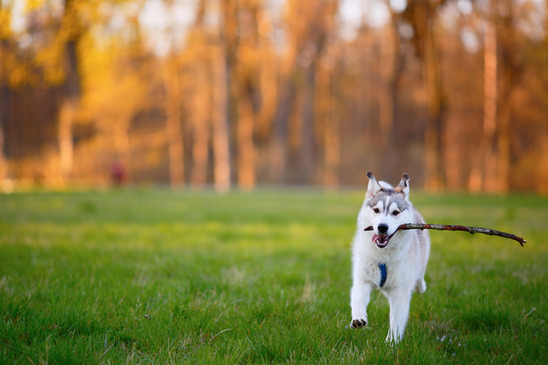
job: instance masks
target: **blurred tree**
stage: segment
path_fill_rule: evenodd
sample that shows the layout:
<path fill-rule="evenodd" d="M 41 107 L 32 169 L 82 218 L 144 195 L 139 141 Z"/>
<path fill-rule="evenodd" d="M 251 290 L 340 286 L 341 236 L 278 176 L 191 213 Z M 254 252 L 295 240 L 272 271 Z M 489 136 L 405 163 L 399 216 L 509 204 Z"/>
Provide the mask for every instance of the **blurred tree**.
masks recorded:
<path fill-rule="evenodd" d="M 213 117 L 213 142 L 214 164 L 214 184 L 217 191 L 224 192 L 230 188 L 232 171 L 231 166 L 230 130 L 233 118 L 231 108 L 233 104 L 233 95 L 232 84 L 238 44 L 237 40 L 238 32 L 238 21 L 237 19 L 238 7 L 236 0 L 220 0 L 220 7 L 219 36 L 221 41 L 219 54 L 215 59 L 215 74 L 218 81 L 217 85 L 214 90 L 215 110 Z"/>
<path fill-rule="evenodd" d="M 65 180 L 70 177 L 73 165 L 73 127 L 75 116 L 81 96 L 81 85 L 79 69 L 79 56 L 78 49 L 86 27 L 82 21 L 82 12 L 86 10 L 83 8 L 82 3 L 75 0 L 64 0 L 64 8 L 59 31 L 55 33 L 57 38 L 53 45 L 59 43 L 63 73 L 62 94 L 59 101 L 59 119 L 58 132 L 61 176 Z"/>
<path fill-rule="evenodd" d="M 7 158 L 6 158 L 4 138 L 4 122 L 7 118 L 8 96 L 9 89 L 7 84 L 8 82 L 6 73 L 5 58 L 7 53 L 7 49 L 12 37 L 10 26 L 11 20 L 10 11 L 4 7 L 3 1 L 0 0 L 0 182 L 3 183 L 8 176 L 9 167 Z"/>
<path fill-rule="evenodd" d="M 320 64 L 320 68 L 318 84 L 318 122 L 321 138 L 323 153 L 323 176 L 322 181 L 325 186 L 333 188 L 340 186 L 341 158 L 341 128 L 344 112 L 344 108 L 341 102 L 343 98 L 343 93 L 341 89 L 341 84 L 338 79 L 344 75 L 344 63 L 340 53 L 339 46 L 334 45 L 326 50 L 328 56 L 324 62 Z"/>
<path fill-rule="evenodd" d="M 169 163 L 170 181 L 172 188 L 181 187 L 184 183 L 184 163 L 183 154 L 184 150 L 182 129 L 181 126 L 181 111 L 182 107 L 181 78 L 177 61 L 172 55 L 171 59 L 166 60 L 164 67 L 164 86 L 166 94 L 166 108 L 166 133 L 169 155 Z"/>
<path fill-rule="evenodd" d="M 282 85 L 274 117 L 270 153 L 271 163 L 270 176 L 276 182 L 287 182 L 288 176 L 288 171 L 292 170 L 294 182 L 303 183 L 311 183 L 315 181 L 314 172 L 318 165 L 316 147 L 317 135 L 314 112 L 316 105 L 315 99 L 317 70 L 318 63 L 324 51 L 329 35 L 335 31 L 335 18 L 338 7 L 338 0 L 317 0 L 304 2 L 293 0 L 289 0 L 287 4 L 286 17 L 288 43 L 282 71 Z M 297 147 L 294 153 L 298 157 L 290 159 L 291 164 L 287 166 L 290 155 L 289 132 L 289 124 L 292 120 L 296 123 Z M 296 106 L 300 106 L 300 115 L 292 115 Z"/>
<path fill-rule="evenodd" d="M 497 98 L 497 108 L 498 114 L 496 119 L 497 125 L 497 135 L 495 155 L 496 157 L 496 167 L 495 180 L 492 185 L 485 186 L 487 190 L 492 192 L 505 193 L 509 190 L 510 167 L 511 161 L 511 151 L 510 140 L 512 137 L 512 129 L 511 122 L 514 105 L 512 101 L 521 81 L 524 70 L 524 62 L 520 50 L 523 39 L 518 33 L 516 7 L 518 6 L 514 0 L 500 0 L 494 1 L 493 5 L 498 13 L 497 32 L 498 37 L 497 42 L 500 46 L 500 68 Z"/>
<path fill-rule="evenodd" d="M 0 78 L 2 105 L 2 133 L 4 137 L 4 152 L 10 156 L 10 169 L 15 177 L 22 175 L 35 181 L 60 182 L 62 178 L 59 161 L 59 123 L 52 123 L 58 113 L 56 98 L 59 94 L 59 86 L 62 81 L 59 58 L 62 52 L 56 35 L 60 28 L 59 12 L 50 12 L 43 8 L 46 4 L 38 1 L 29 3 L 25 8 L 25 22 L 21 23 L 21 13 L 18 17 L 19 24 L 23 25 L 15 33 L 12 27 L 10 14 L 13 9 L 13 2 L 7 8 L 2 4 L 0 10 L 2 18 L 0 24 L 2 30 L 0 66 L 2 74 Z M 53 133 L 55 136 L 54 149 L 49 138 Z M 6 138 L 6 130 L 10 136 Z M 51 133 L 50 128 L 56 131 Z M 14 163 L 19 159 L 19 163 Z"/>
<path fill-rule="evenodd" d="M 182 117 L 184 101 L 183 95 L 184 85 L 184 66 L 179 51 L 180 45 L 176 44 L 177 37 L 174 17 L 171 14 L 172 18 L 165 37 L 169 47 L 169 53 L 165 57 L 163 64 L 163 86 L 165 93 L 165 111 L 166 117 L 165 128 L 169 159 L 169 169 L 170 183 L 172 188 L 179 188 L 183 186 L 185 181 L 184 144 L 182 121 Z M 173 7 L 173 2 L 168 0 L 167 4 Z M 200 7 L 198 11 L 204 11 Z"/>
<path fill-rule="evenodd" d="M 237 56 L 239 61 L 236 67 L 236 83 L 238 87 L 237 94 L 237 176 L 238 186 L 244 189 L 254 188 L 256 181 L 257 149 L 254 138 L 254 134 L 262 104 L 260 87 L 261 75 L 261 46 L 265 43 L 260 28 L 265 20 L 261 0 L 243 0 L 240 5 L 239 14 L 239 31 Z"/>
<path fill-rule="evenodd" d="M 188 80 L 187 91 L 188 118 L 191 126 L 191 164 L 190 183 L 195 186 L 203 186 L 207 183 L 209 154 L 210 130 L 213 106 L 212 101 L 212 90 L 214 82 L 212 72 L 212 66 L 213 48 L 211 40 L 214 36 L 208 33 L 204 23 L 207 9 L 207 0 L 199 0 L 196 6 L 194 21 L 187 33 L 186 46 L 183 52 L 184 63 L 187 70 L 186 76 Z"/>
<path fill-rule="evenodd" d="M 524 59 L 519 50 L 524 42 L 516 24 L 519 16 L 516 10 L 517 4 L 512 0 L 490 0 L 484 16 L 484 111 L 483 136 L 476 163 L 471 173 L 469 183 L 469 189 L 473 191 L 482 191 L 503 193 L 509 191 L 511 161 L 512 157 L 511 142 L 513 131 L 511 120 L 516 107 L 513 101 L 514 96 L 522 86 L 520 84 L 525 70 Z"/>
<path fill-rule="evenodd" d="M 497 159 L 496 152 L 493 147 L 497 121 L 497 104 L 498 78 L 497 74 L 498 68 L 497 43 L 497 16 L 498 0 L 490 0 L 487 14 L 485 16 L 483 57 L 484 61 L 483 75 L 484 87 L 483 118 L 482 138 L 478 150 L 477 156 L 470 174 L 469 183 L 469 189 L 473 192 L 478 192 L 484 189 L 488 191 L 494 191 L 496 187 L 497 175 Z"/>
<path fill-rule="evenodd" d="M 545 7 L 544 11 L 545 15 L 544 22 L 544 36 L 538 47 L 536 48 L 535 57 L 536 65 L 535 69 L 539 70 L 538 74 L 541 76 L 538 79 L 537 87 L 540 103 L 548 107 L 548 88 L 545 87 L 548 85 L 548 70 L 545 66 L 548 62 L 548 1 L 545 1 Z M 545 114 L 545 119 L 542 125 L 540 135 L 538 156 L 540 155 L 539 161 L 548 161 L 548 122 Z M 536 190 L 544 194 L 548 193 L 548 163 L 543 163 L 540 167 L 539 175 L 536 179 L 537 183 Z"/>
<path fill-rule="evenodd" d="M 546 37 L 546 18 L 538 7 L 547 5 L 533 0 L 493 0 L 489 2 L 430 0 L 408 0 L 403 10 L 393 1 L 377 1 L 359 5 L 343 3 L 357 14 L 339 13 L 339 0 L 287 1 L 244 0 L 150 1 L 122 0 L 113 2 L 64 0 L 29 2 L 16 28 L 9 27 L 11 8 L 1 4 L 0 76 L 1 100 L 0 169 L 9 161 L 12 176 L 45 183 L 78 178 L 95 181 L 117 159 L 135 181 L 170 181 L 174 186 L 188 183 L 201 186 L 212 182 L 222 192 L 235 184 L 246 189 L 262 183 L 289 183 L 362 184 L 368 168 L 389 179 L 407 169 L 420 185 L 422 175 L 429 189 L 467 188 L 502 192 L 513 189 L 546 189 L 547 170 L 537 162 L 547 154 Z M 389 13 L 386 24 L 373 21 L 368 10 L 385 6 Z M 150 25 L 145 18 L 156 18 L 161 25 Z M 161 49 L 169 41 L 171 54 Z"/>
<path fill-rule="evenodd" d="M 428 102 L 428 114 L 425 129 L 424 159 L 425 163 L 425 187 L 432 191 L 440 190 L 444 186 L 443 167 L 443 132 L 446 107 L 446 98 L 443 88 L 438 42 L 439 34 L 441 30 L 438 26 L 438 13 L 447 0 L 409 0 L 403 16 L 413 28 L 413 36 L 412 40 L 422 65 L 422 74 Z"/>
<path fill-rule="evenodd" d="M 404 68 L 404 58 L 402 54 L 401 36 L 399 30 L 402 24 L 402 14 L 397 12 L 393 9 L 392 4 L 387 0 L 386 5 L 389 10 L 390 15 L 386 25 L 382 28 L 383 36 L 380 42 L 380 57 L 379 61 L 380 87 L 378 93 L 379 119 L 379 134 L 378 143 L 387 159 L 387 163 L 380 166 L 379 175 L 389 175 L 393 167 L 396 156 L 389 151 L 391 147 L 390 140 L 397 138 L 394 129 L 396 124 L 398 105 L 398 91 L 400 80 L 403 74 Z"/>
<path fill-rule="evenodd" d="M 330 36 L 334 31 L 335 27 L 335 18 L 338 8 L 338 0 L 324 0 L 315 2 L 309 2 L 312 7 L 310 16 L 310 21 L 307 38 L 304 40 L 303 49 L 299 62 L 304 69 L 303 100 L 301 110 L 301 120 L 300 137 L 298 153 L 298 169 L 297 182 L 306 184 L 318 182 L 315 176 L 320 161 L 316 157 L 318 154 L 317 146 L 318 134 L 322 134 L 315 122 L 316 118 L 317 94 L 317 80 L 318 68 L 320 60 L 323 55 Z"/>
<path fill-rule="evenodd" d="M 154 79 L 152 75 L 156 69 L 149 50 L 145 48 L 141 26 L 136 13 L 128 13 L 126 20 L 127 32 L 122 39 L 118 33 L 100 48 L 96 47 L 89 43 L 85 43 L 87 56 L 83 63 L 85 91 L 82 108 L 86 119 L 92 120 L 96 131 L 96 137 L 106 141 L 104 147 L 109 153 L 110 162 L 116 162 L 124 167 L 127 180 L 132 181 L 134 169 L 132 158 L 133 150 L 130 141 L 130 131 L 134 120 L 138 114 L 150 109 L 151 105 L 158 103 L 161 99 L 152 98 L 149 88 L 153 85 Z M 166 146 L 165 130 L 162 134 L 161 144 Z M 153 136 L 144 136 L 149 140 Z M 162 72 L 159 76 L 161 82 Z"/>

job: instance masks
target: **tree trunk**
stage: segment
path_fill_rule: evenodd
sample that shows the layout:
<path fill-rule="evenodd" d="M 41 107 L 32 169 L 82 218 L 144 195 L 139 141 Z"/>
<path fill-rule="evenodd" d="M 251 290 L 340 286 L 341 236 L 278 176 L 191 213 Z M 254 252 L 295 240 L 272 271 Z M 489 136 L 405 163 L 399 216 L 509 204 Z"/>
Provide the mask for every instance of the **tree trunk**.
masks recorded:
<path fill-rule="evenodd" d="M 432 191 L 437 191 L 441 189 L 443 185 L 443 142 L 442 138 L 443 128 L 444 99 L 442 94 L 440 66 L 434 41 L 434 36 L 433 32 L 429 32 L 426 47 L 426 57 L 423 64 L 428 98 L 428 115 L 425 136 L 425 153 L 426 187 Z"/>
<path fill-rule="evenodd" d="M 390 137 L 394 125 L 396 98 L 396 91 L 397 79 L 401 69 L 401 62 L 399 54 L 399 37 L 397 29 L 397 23 L 396 16 L 392 10 L 390 19 L 385 28 L 386 35 L 380 45 L 380 49 L 381 55 L 380 59 L 381 65 L 380 69 L 381 83 L 381 89 L 378 94 L 380 134 L 380 140 L 381 146 L 385 146 L 387 141 Z M 391 10 L 389 3 L 387 5 Z"/>
<path fill-rule="evenodd" d="M 548 194 L 548 163 L 542 163 L 539 167 L 538 176 L 536 176 L 536 189 L 538 193 L 544 194 Z M 538 139 L 540 140 L 539 153 L 539 161 L 548 161 L 548 123 L 544 123 L 542 130 L 542 136 Z"/>
<path fill-rule="evenodd" d="M 1 110 L 0 112 L 0 184 L 4 183 L 4 182 L 8 177 L 8 162 L 5 155 L 4 148 L 4 141 L 3 124 L 3 120 Z M 0 88 L 2 87 L 0 84 Z"/>
<path fill-rule="evenodd" d="M 248 30 L 238 37 L 238 63 L 235 77 L 238 88 L 238 95 L 237 106 L 238 110 L 237 133 L 237 176 L 238 186 L 243 189 L 252 189 L 256 183 L 257 155 L 257 147 L 254 136 L 259 121 L 262 104 L 260 91 L 261 85 L 261 68 L 265 66 L 259 61 L 261 50 L 261 36 L 260 26 L 263 16 L 261 3 L 257 1 L 245 1 L 241 3 L 239 28 Z"/>
<path fill-rule="evenodd" d="M 213 108 L 211 95 L 209 90 L 200 86 L 207 84 L 209 80 L 206 74 L 213 71 L 208 70 L 202 65 L 196 65 L 195 75 L 193 75 L 194 79 L 194 87 L 191 99 L 192 106 L 190 112 L 193 130 L 192 149 L 192 163 L 191 184 L 195 186 L 203 186 L 207 183 L 209 141 L 210 135 L 210 124 L 211 112 Z"/>
<path fill-rule="evenodd" d="M 339 175 L 341 155 L 340 134 L 340 124 L 339 120 L 340 116 L 336 101 L 340 92 L 336 86 L 338 84 L 332 80 L 338 77 L 336 75 L 327 75 L 326 80 L 328 92 L 326 110 L 326 118 L 323 127 L 324 153 L 324 164 L 325 164 L 323 181 L 326 186 L 331 187 L 337 187 L 340 183 Z"/>
<path fill-rule="evenodd" d="M 68 35 L 65 41 L 64 60 L 65 80 L 63 86 L 63 95 L 59 105 L 59 115 L 58 136 L 61 176 L 64 183 L 70 176 L 73 166 L 73 156 L 74 152 L 73 139 L 73 128 L 75 113 L 80 99 L 81 93 L 80 76 L 78 70 L 78 46 L 81 36 L 83 30 L 79 20 L 79 16 L 74 4 L 74 0 L 65 0 L 62 27 L 66 28 Z"/>
<path fill-rule="evenodd" d="M 238 123 L 237 127 L 238 149 L 238 186 L 244 189 L 251 189 L 255 186 L 256 178 L 255 173 L 256 155 L 256 151 L 253 139 L 253 135 L 256 117 L 251 98 L 253 95 L 240 95 L 238 102 Z"/>
<path fill-rule="evenodd" d="M 387 176 L 393 173 L 392 168 L 397 164 L 395 160 L 396 157 L 391 150 L 393 146 L 388 141 L 393 140 L 398 136 L 394 132 L 397 114 L 397 104 L 398 98 L 397 91 L 398 83 L 402 73 L 403 68 L 400 47 L 400 37 L 398 32 L 399 16 L 391 9 L 389 22 L 385 28 L 386 35 L 380 45 L 380 60 L 379 73 L 381 77 L 378 95 L 379 115 L 379 149 L 386 160 L 380 167 L 382 175 Z M 386 4 L 390 10 L 390 4 Z"/>
<path fill-rule="evenodd" d="M 58 142 L 59 142 L 60 169 L 61 173 L 62 181 L 65 182 L 72 172 L 74 151 L 72 127 L 73 125 L 74 116 L 76 109 L 76 100 L 70 97 L 62 101 L 59 112 Z"/>
<path fill-rule="evenodd" d="M 237 44 L 236 40 L 237 34 L 237 10 L 234 1 L 228 0 L 220 0 L 221 10 L 221 17 L 219 34 L 222 41 L 220 48 L 220 55 L 216 57 L 218 65 L 216 66 L 219 83 L 215 89 L 216 100 L 216 104 L 213 120 L 213 139 L 214 161 L 214 185 L 216 190 L 220 192 L 225 192 L 230 189 L 231 181 L 230 127 L 231 123 L 231 85 L 233 65 L 235 59 L 234 55 L 236 51 Z"/>
<path fill-rule="evenodd" d="M 523 67 L 520 60 L 516 56 L 515 48 L 518 41 L 516 34 L 516 17 L 515 2 L 511 0 L 492 0 L 494 4 L 501 3 L 502 7 L 498 22 L 499 28 L 500 62 L 499 79 L 500 89 L 498 95 L 498 110 L 499 112 L 497 128 L 496 152 L 498 157 L 496 163 L 496 177 L 493 191 L 500 193 L 506 193 L 509 189 L 511 154 L 510 142 L 511 136 L 511 130 L 512 98 L 523 73 Z"/>
<path fill-rule="evenodd" d="M 443 171 L 443 121 L 445 109 L 445 100 L 442 88 L 442 79 L 438 54 L 438 50 L 435 37 L 435 15 L 434 11 L 428 12 L 429 14 L 425 16 L 424 51 L 422 66 L 428 101 L 428 114 L 425 135 L 425 171 L 426 175 L 425 182 L 426 188 L 432 191 L 438 191 L 444 186 Z"/>
<path fill-rule="evenodd" d="M 499 130 L 497 142 L 497 147 L 496 154 L 497 152 L 496 171 L 496 184 L 494 189 L 498 193 L 507 193 L 509 190 L 510 166 L 511 162 L 510 150 L 510 133 L 511 135 L 510 126 L 511 112 L 509 106 L 500 109 L 501 111 L 499 121 Z"/>
<path fill-rule="evenodd" d="M 189 80 L 192 80 L 192 88 L 189 96 L 190 102 L 189 114 L 192 128 L 192 141 L 191 154 L 192 166 L 190 179 L 190 183 L 194 186 L 204 187 L 207 182 L 210 129 L 211 110 L 213 109 L 212 100 L 211 89 L 202 85 L 213 85 L 213 68 L 207 54 L 205 62 L 193 58 L 193 64 L 190 71 Z M 202 28 L 206 12 L 206 0 L 198 0 L 194 24 L 189 36 L 198 37 L 201 41 L 205 36 Z M 193 48 L 193 52 L 203 57 L 208 46 L 205 42 L 194 41 Z"/>
<path fill-rule="evenodd" d="M 475 163 L 470 175 L 468 186 L 469 190 L 476 193 L 482 190 L 493 191 L 496 179 L 496 174 L 497 156 L 494 150 L 494 138 L 497 122 L 497 53 L 496 26 L 494 16 L 486 22 L 486 27 L 484 37 L 484 105 L 482 137 Z M 492 9 L 497 9 L 494 6 L 494 0 L 491 5 Z"/>
<path fill-rule="evenodd" d="M 539 165 L 540 166 L 536 180 L 536 188 L 538 193 L 547 194 L 548 192 L 548 163 L 544 163 Z M 541 130 L 541 135 L 539 145 L 539 161 L 548 161 L 548 123 L 543 123 Z M 544 28 L 545 30 L 543 44 L 545 57 L 548 56 L 548 31 L 546 31 L 548 28 L 548 16 L 545 16 L 545 24 Z M 545 4 L 545 14 L 548 14 L 548 0 Z M 548 101 L 547 95 L 545 92 L 545 101 Z M 546 74 L 543 79 L 546 81 Z"/>
<path fill-rule="evenodd" d="M 193 131 L 192 148 L 192 163 L 191 184 L 195 186 L 203 186 L 207 183 L 209 141 L 210 135 L 210 125 L 211 111 L 213 108 L 210 91 L 205 88 L 195 87 L 192 97 L 192 102 L 191 115 Z M 196 74 L 195 85 L 201 85 L 205 84 L 203 81 L 207 80 L 204 74 L 207 70 L 200 66 L 195 66 L 198 68 Z"/>
<path fill-rule="evenodd" d="M 113 121 L 114 129 L 114 141 L 115 149 L 118 155 L 118 159 L 121 163 L 122 166 L 125 173 L 125 179 L 130 182 L 132 181 L 132 177 L 131 156 L 131 150 L 128 127 L 130 123 L 124 120 L 125 121 Z"/>
<path fill-rule="evenodd" d="M 218 67 L 217 67 L 219 83 L 215 89 L 215 104 L 213 119 L 213 135 L 214 167 L 214 183 L 215 189 L 219 192 L 227 192 L 230 188 L 230 158 L 229 135 L 229 102 L 228 98 L 229 78 L 230 67 L 227 63 L 225 57 L 219 57 Z"/>
<path fill-rule="evenodd" d="M 164 68 L 164 84 L 166 92 L 166 133 L 168 146 L 169 160 L 170 183 L 172 188 L 181 187 L 184 183 L 184 152 L 183 137 L 181 125 L 181 93 L 180 78 L 177 67 L 172 67 L 171 72 L 166 68 Z"/>
<path fill-rule="evenodd" d="M 316 154 L 315 112 L 314 110 L 315 106 L 316 72 L 317 59 L 313 59 L 306 70 L 306 83 L 304 87 L 304 99 L 302 107 L 301 122 L 299 154 L 299 169 L 297 178 L 299 183 L 305 184 L 314 182 L 314 173 L 317 167 Z M 316 53 L 313 57 L 319 57 Z"/>
<path fill-rule="evenodd" d="M 279 98 L 273 122 L 272 138 L 270 143 L 268 156 L 271 160 L 268 175 L 269 180 L 274 183 L 281 183 L 286 182 L 288 150 L 288 124 L 293 110 L 296 93 L 296 87 L 294 79 L 295 72 L 291 72 L 287 77 Z"/>
<path fill-rule="evenodd" d="M 427 114 L 425 130 L 425 159 L 425 187 L 432 191 L 439 191 L 444 185 L 443 150 L 443 123 L 445 116 L 445 98 L 442 88 L 442 78 L 440 61 L 438 55 L 438 48 L 436 40 L 436 26 L 438 9 L 444 4 L 445 0 L 410 1 L 402 16 L 413 26 L 415 34 L 413 39 L 415 48 L 421 60 L 422 73 L 423 81 L 427 97 Z"/>
<path fill-rule="evenodd" d="M 5 151 L 4 128 L 4 124 L 7 119 L 8 112 L 6 111 L 9 104 L 9 90 L 7 86 L 7 82 L 5 66 L 3 61 L 6 53 L 8 42 L 11 38 L 11 34 L 0 33 L 0 183 L 3 184 L 9 176 L 9 169 L 8 162 Z M 0 11 L 4 12 L 5 8 L 1 0 L 0 1 Z"/>

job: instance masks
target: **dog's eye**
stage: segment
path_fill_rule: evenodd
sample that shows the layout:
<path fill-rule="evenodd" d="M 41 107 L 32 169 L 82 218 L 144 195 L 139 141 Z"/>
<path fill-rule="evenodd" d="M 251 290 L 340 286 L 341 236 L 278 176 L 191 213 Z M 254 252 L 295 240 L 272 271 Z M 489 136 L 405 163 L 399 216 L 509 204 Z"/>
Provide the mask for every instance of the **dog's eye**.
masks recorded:
<path fill-rule="evenodd" d="M 378 208 L 373 208 L 373 211 L 378 214 L 379 212 L 380 214 L 380 209 Z"/>
<path fill-rule="evenodd" d="M 396 216 L 401 212 L 397 210 L 393 211 L 392 214 L 394 216 Z"/>

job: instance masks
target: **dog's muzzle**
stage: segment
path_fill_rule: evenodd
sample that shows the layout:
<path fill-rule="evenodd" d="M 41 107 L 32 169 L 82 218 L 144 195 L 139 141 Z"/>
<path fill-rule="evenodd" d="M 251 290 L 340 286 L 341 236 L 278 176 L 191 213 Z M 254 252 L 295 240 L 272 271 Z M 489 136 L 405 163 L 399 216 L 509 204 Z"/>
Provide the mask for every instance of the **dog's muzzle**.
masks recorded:
<path fill-rule="evenodd" d="M 373 234 L 372 239 L 373 243 L 375 243 L 378 248 L 385 248 L 388 244 L 390 240 L 391 236 L 384 234 L 381 235 Z"/>
<path fill-rule="evenodd" d="M 373 236 L 372 241 L 376 244 L 378 248 L 383 248 L 387 246 L 389 242 L 391 237 L 387 234 L 389 227 L 386 223 L 380 223 L 377 227 L 379 234 L 373 234 Z"/>

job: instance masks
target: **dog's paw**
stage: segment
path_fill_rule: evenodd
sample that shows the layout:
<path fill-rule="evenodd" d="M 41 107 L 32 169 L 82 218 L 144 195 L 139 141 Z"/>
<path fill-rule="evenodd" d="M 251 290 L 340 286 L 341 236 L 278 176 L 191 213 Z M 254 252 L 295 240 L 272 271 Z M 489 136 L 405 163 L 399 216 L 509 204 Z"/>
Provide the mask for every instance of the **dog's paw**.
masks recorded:
<path fill-rule="evenodd" d="M 350 324 L 350 328 L 355 329 L 363 327 L 367 325 L 367 323 L 365 319 L 353 319 Z"/>
<path fill-rule="evenodd" d="M 402 340 L 403 336 L 403 334 L 399 334 L 391 330 L 389 330 L 388 334 L 385 340 L 385 343 L 391 345 L 396 345 Z"/>

